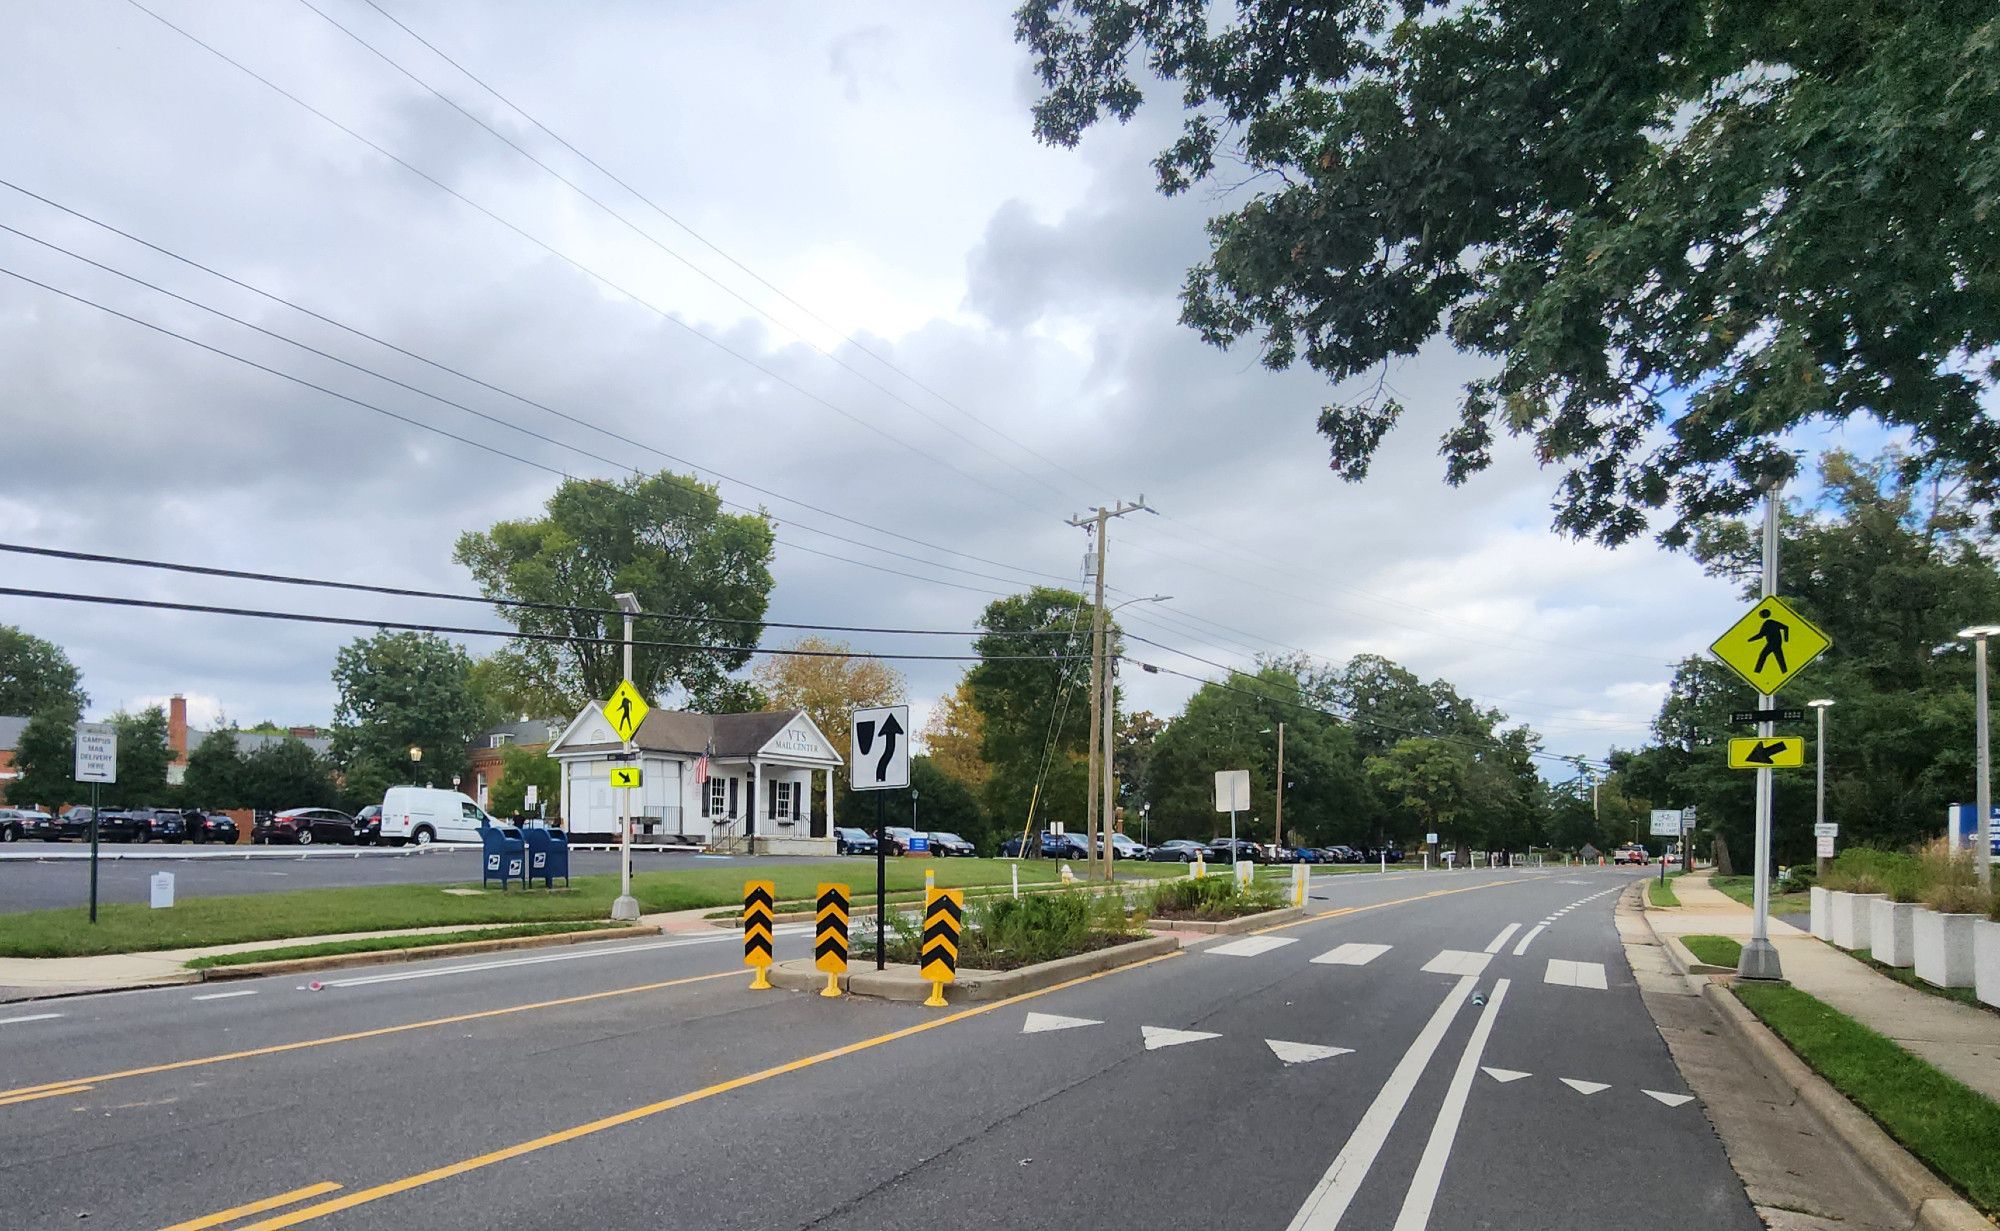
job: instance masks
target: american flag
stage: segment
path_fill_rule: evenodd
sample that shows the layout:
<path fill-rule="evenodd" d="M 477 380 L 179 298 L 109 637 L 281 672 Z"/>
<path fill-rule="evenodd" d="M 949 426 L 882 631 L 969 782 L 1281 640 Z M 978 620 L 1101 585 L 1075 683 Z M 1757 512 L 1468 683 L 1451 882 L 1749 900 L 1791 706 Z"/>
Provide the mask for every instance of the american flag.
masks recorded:
<path fill-rule="evenodd" d="M 704 785 L 708 782 L 710 760 L 713 754 L 713 745 L 711 739 L 707 744 L 704 751 L 695 763 L 693 774 L 695 782 L 699 785 Z"/>

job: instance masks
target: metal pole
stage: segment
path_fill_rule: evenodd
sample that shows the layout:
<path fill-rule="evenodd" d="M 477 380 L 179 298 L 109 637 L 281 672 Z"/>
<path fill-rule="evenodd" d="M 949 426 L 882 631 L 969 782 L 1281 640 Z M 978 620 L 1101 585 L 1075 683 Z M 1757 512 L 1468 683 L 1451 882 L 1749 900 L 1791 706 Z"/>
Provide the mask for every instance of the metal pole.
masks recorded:
<path fill-rule="evenodd" d="M 91 785 L 91 850 L 90 875 L 89 918 L 94 925 L 98 920 L 99 878 L 99 797 L 100 785 L 94 781 Z"/>
<path fill-rule="evenodd" d="M 1100 775 L 1104 773 L 1100 760 L 1103 718 L 1102 708 L 1104 625 L 1104 580 L 1106 511 L 1099 507 L 1095 520 L 1095 589 L 1092 626 L 1089 746 L 1087 758 L 1086 843 L 1086 877 L 1096 878 L 1099 793 Z"/>
<path fill-rule="evenodd" d="M 1104 876 L 1107 881 L 1114 880 L 1116 852 L 1112 840 L 1117 814 L 1114 745 L 1116 660 L 1109 650 L 1109 631 L 1107 627 L 1103 695 L 1102 751 L 1103 781 L 1100 812 L 1104 844 Z"/>
<path fill-rule="evenodd" d="M 877 924 L 876 950 L 878 971 L 884 970 L 886 963 L 886 871 L 885 798 L 882 792 L 876 790 L 877 808 L 877 823 L 876 828 L 877 850 L 876 914 Z"/>
<path fill-rule="evenodd" d="M 1282 721 L 1277 724 L 1277 778 L 1275 800 L 1274 846 L 1280 847 L 1284 845 L 1282 825 L 1282 812 L 1285 781 L 1284 762 L 1284 743 L 1285 725 Z"/>
<path fill-rule="evenodd" d="M 1988 635 L 1983 632 L 1975 638 L 1975 689 L 1977 760 L 1976 783 L 1976 803 L 1977 865 L 1981 887 L 1988 890 L 1991 886 L 1991 813 L 1992 809 L 1990 727 L 1988 688 L 1987 647 Z"/>
<path fill-rule="evenodd" d="M 640 914 L 637 901 L 632 892 L 631 836 L 632 827 L 630 787 L 619 790 L 621 798 L 620 858 L 621 878 L 621 893 L 613 905 L 611 915 L 614 920 L 637 920 Z M 626 611 L 623 620 L 623 680 L 630 682 L 632 675 L 634 621 L 631 611 Z M 626 759 L 636 761 L 634 744 L 630 739 L 623 742 L 623 752 Z"/>
<path fill-rule="evenodd" d="M 1825 824 L 1825 794 L 1827 706 L 1820 704 L 1817 708 L 1816 791 L 1816 813 L 1815 843 L 1817 850 L 1819 826 Z M 1817 860 L 1817 875 L 1823 878 L 1826 871 L 1827 860 L 1821 855 Z"/>
<path fill-rule="evenodd" d="M 1768 766 L 1756 770 L 1756 807 L 1754 853 L 1753 932 L 1740 954 L 1738 972 L 1742 978 L 1776 980 L 1783 979 L 1779 955 L 1769 939 L 1768 920 L 1772 844 L 1773 772 Z M 1781 481 L 1767 484 L 1763 531 L 1763 562 L 1762 595 L 1775 598 L 1778 584 L 1778 504 Z M 1773 723 L 1766 721 L 1757 725 L 1760 739 L 1768 741 L 1773 732 Z M 1769 710 L 1775 700 L 1770 694 L 1759 694 L 1759 709 Z"/>

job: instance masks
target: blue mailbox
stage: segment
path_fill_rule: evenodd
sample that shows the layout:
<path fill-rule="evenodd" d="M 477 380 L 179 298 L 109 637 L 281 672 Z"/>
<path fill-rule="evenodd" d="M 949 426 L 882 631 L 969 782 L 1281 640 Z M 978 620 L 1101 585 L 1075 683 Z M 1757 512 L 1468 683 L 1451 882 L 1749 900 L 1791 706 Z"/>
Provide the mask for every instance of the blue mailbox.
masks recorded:
<path fill-rule="evenodd" d="M 495 879 L 500 880 L 504 892 L 510 880 L 518 879 L 526 889 L 528 883 L 526 871 L 527 861 L 525 844 L 518 830 L 505 829 L 495 826 L 482 826 L 479 831 L 483 848 L 482 867 L 482 886 Z"/>
<path fill-rule="evenodd" d="M 529 879 L 540 878 L 548 888 L 553 888 L 553 878 L 560 876 L 569 886 L 569 845 L 563 832 L 546 826 L 532 825 L 522 829 L 522 836 L 527 848 L 529 863 Z"/>

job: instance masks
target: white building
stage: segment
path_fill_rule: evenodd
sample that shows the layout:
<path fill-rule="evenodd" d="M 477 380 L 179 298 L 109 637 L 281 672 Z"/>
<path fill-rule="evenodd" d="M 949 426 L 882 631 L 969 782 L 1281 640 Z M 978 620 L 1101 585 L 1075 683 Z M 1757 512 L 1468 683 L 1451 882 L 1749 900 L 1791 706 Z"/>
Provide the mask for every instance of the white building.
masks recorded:
<path fill-rule="evenodd" d="M 832 829 L 833 773 L 843 762 L 840 755 L 802 709 L 720 716 L 653 709 L 634 735 L 635 758 L 629 758 L 598 704 L 592 704 L 576 717 L 550 746 L 547 754 L 562 764 L 560 814 L 574 841 L 617 840 L 622 793 L 608 785 L 611 766 L 638 761 L 643 785 L 633 794 L 634 842 L 690 842 L 719 848 L 769 854 L 834 854 Z M 696 762 L 710 749 L 706 786 L 695 783 Z"/>

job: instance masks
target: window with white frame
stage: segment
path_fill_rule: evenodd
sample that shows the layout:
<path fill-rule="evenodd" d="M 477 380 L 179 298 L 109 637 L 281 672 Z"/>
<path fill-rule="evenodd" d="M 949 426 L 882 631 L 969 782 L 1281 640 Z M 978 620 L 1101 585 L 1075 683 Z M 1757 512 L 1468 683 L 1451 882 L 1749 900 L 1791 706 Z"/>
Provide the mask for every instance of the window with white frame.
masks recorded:
<path fill-rule="evenodd" d="M 515 737 L 512 733 L 494 733 L 489 738 L 489 747 L 497 749 L 514 743 Z"/>
<path fill-rule="evenodd" d="M 793 792 L 796 788 L 796 783 L 779 782 L 772 784 L 771 814 L 774 819 L 784 820 L 790 819 L 793 813 Z"/>
<path fill-rule="evenodd" d="M 719 776 L 711 776 L 707 783 L 707 799 L 705 815 L 712 817 L 718 817 L 725 814 L 726 804 L 726 793 L 725 780 Z"/>

